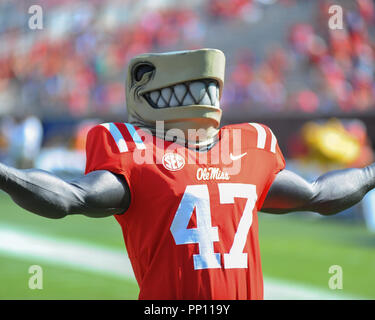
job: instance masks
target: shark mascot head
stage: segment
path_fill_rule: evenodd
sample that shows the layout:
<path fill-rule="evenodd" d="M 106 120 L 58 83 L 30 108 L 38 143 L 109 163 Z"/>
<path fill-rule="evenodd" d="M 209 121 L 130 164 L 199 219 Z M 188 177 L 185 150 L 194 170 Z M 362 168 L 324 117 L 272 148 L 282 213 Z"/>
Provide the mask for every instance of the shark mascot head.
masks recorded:
<path fill-rule="evenodd" d="M 129 122 L 141 128 L 150 130 L 160 138 L 182 144 L 192 148 L 206 148 L 214 143 L 219 129 L 222 112 L 220 108 L 220 101 L 224 84 L 225 56 L 220 50 L 212 49 L 195 50 L 161 53 L 144 54 L 137 56 L 131 60 L 128 69 L 126 88 L 126 98 Z M 163 121 L 164 125 L 162 132 L 156 129 L 157 121 Z"/>

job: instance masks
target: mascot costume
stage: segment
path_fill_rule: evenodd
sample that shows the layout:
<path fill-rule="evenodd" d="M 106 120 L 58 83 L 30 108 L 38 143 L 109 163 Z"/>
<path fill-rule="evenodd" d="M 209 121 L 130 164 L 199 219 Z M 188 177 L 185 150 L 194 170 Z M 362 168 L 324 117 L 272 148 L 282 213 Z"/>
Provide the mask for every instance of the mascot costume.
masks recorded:
<path fill-rule="evenodd" d="M 311 211 L 326 215 L 335 214 L 361 201 L 365 194 L 375 187 L 375 164 L 359 169 L 349 169 L 329 172 L 311 183 L 285 168 L 285 162 L 275 136 L 268 127 L 258 123 L 245 123 L 220 127 L 221 111 L 220 104 L 224 83 L 225 56 L 221 51 L 211 49 L 139 55 L 129 63 L 126 88 L 128 115 L 128 123 L 106 123 L 95 127 L 88 133 L 86 149 L 87 155 L 86 175 L 68 182 L 42 170 L 20 170 L 0 164 L 0 188 L 9 194 L 16 203 L 30 212 L 49 218 L 58 219 L 69 215 L 80 214 L 94 218 L 114 216 L 121 226 L 127 250 L 140 290 L 139 299 L 263 299 L 263 285 L 258 238 L 258 211 L 280 214 L 296 211 Z"/>

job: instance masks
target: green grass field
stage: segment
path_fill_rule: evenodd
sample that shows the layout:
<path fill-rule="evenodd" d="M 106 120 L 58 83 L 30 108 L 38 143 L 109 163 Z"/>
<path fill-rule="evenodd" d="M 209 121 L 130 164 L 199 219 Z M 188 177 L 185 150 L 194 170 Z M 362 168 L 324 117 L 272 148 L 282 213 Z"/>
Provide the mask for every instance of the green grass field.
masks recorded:
<path fill-rule="evenodd" d="M 340 265 L 343 269 L 343 293 L 369 299 L 375 299 L 375 234 L 368 233 L 364 226 L 338 222 L 330 218 L 318 218 L 314 216 L 297 214 L 279 216 L 260 214 L 260 241 L 264 276 L 328 290 L 328 283 L 330 276 L 328 270 L 331 265 Z M 9 254 L 0 250 L 0 299 L 137 299 L 138 288 L 135 282 L 119 276 L 80 269 L 21 255 Z M 120 228 L 114 218 L 93 219 L 77 216 L 68 217 L 61 220 L 50 220 L 36 216 L 16 207 L 7 196 L 0 194 L 0 227 L 7 228 L 48 237 L 81 242 L 117 250 L 125 250 Z M 32 265 L 39 265 L 43 267 L 43 290 L 32 290 L 28 288 L 29 273 L 28 268 Z"/>

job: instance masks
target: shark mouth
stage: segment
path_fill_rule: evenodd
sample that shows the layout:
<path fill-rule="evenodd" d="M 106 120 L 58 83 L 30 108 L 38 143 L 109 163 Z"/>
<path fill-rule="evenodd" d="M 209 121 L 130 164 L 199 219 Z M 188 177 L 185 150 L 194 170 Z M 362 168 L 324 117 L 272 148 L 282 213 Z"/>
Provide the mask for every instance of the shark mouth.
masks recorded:
<path fill-rule="evenodd" d="M 158 109 L 163 108 L 196 105 L 204 105 L 219 108 L 219 86 L 217 81 L 212 79 L 203 79 L 201 80 L 191 81 L 180 83 L 176 85 L 148 92 L 143 95 L 144 97 L 151 107 Z"/>

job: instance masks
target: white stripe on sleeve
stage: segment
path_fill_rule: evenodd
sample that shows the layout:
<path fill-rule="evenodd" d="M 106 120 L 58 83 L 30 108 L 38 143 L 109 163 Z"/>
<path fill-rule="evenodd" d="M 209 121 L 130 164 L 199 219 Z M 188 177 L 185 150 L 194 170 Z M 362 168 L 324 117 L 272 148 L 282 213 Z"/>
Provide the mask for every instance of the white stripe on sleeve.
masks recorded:
<path fill-rule="evenodd" d="M 121 153 L 127 152 L 128 150 L 128 148 L 124 138 L 120 131 L 114 123 L 107 123 L 103 124 L 100 124 L 104 127 L 110 132 L 113 138 L 117 145 L 120 152 Z"/>
<path fill-rule="evenodd" d="M 274 134 L 270 128 L 269 130 L 271 133 L 272 138 L 271 143 L 271 149 L 270 151 L 274 153 L 276 153 L 276 148 L 277 140 Z"/>
<path fill-rule="evenodd" d="M 130 123 L 125 123 L 126 126 L 129 132 L 132 137 L 132 138 L 136 145 L 137 149 L 144 150 L 142 149 L 146 149 L 146 148 L 143 142 L 133 125 L 129 124 Z"/>
<path fill-rule="evenodd" d="M 256 129 L 257 133 L 257 148 L 263 149 L 265 148 L 266 138 L 266 130 L 260 124 L 256 123 L 248 123 Z"/>

